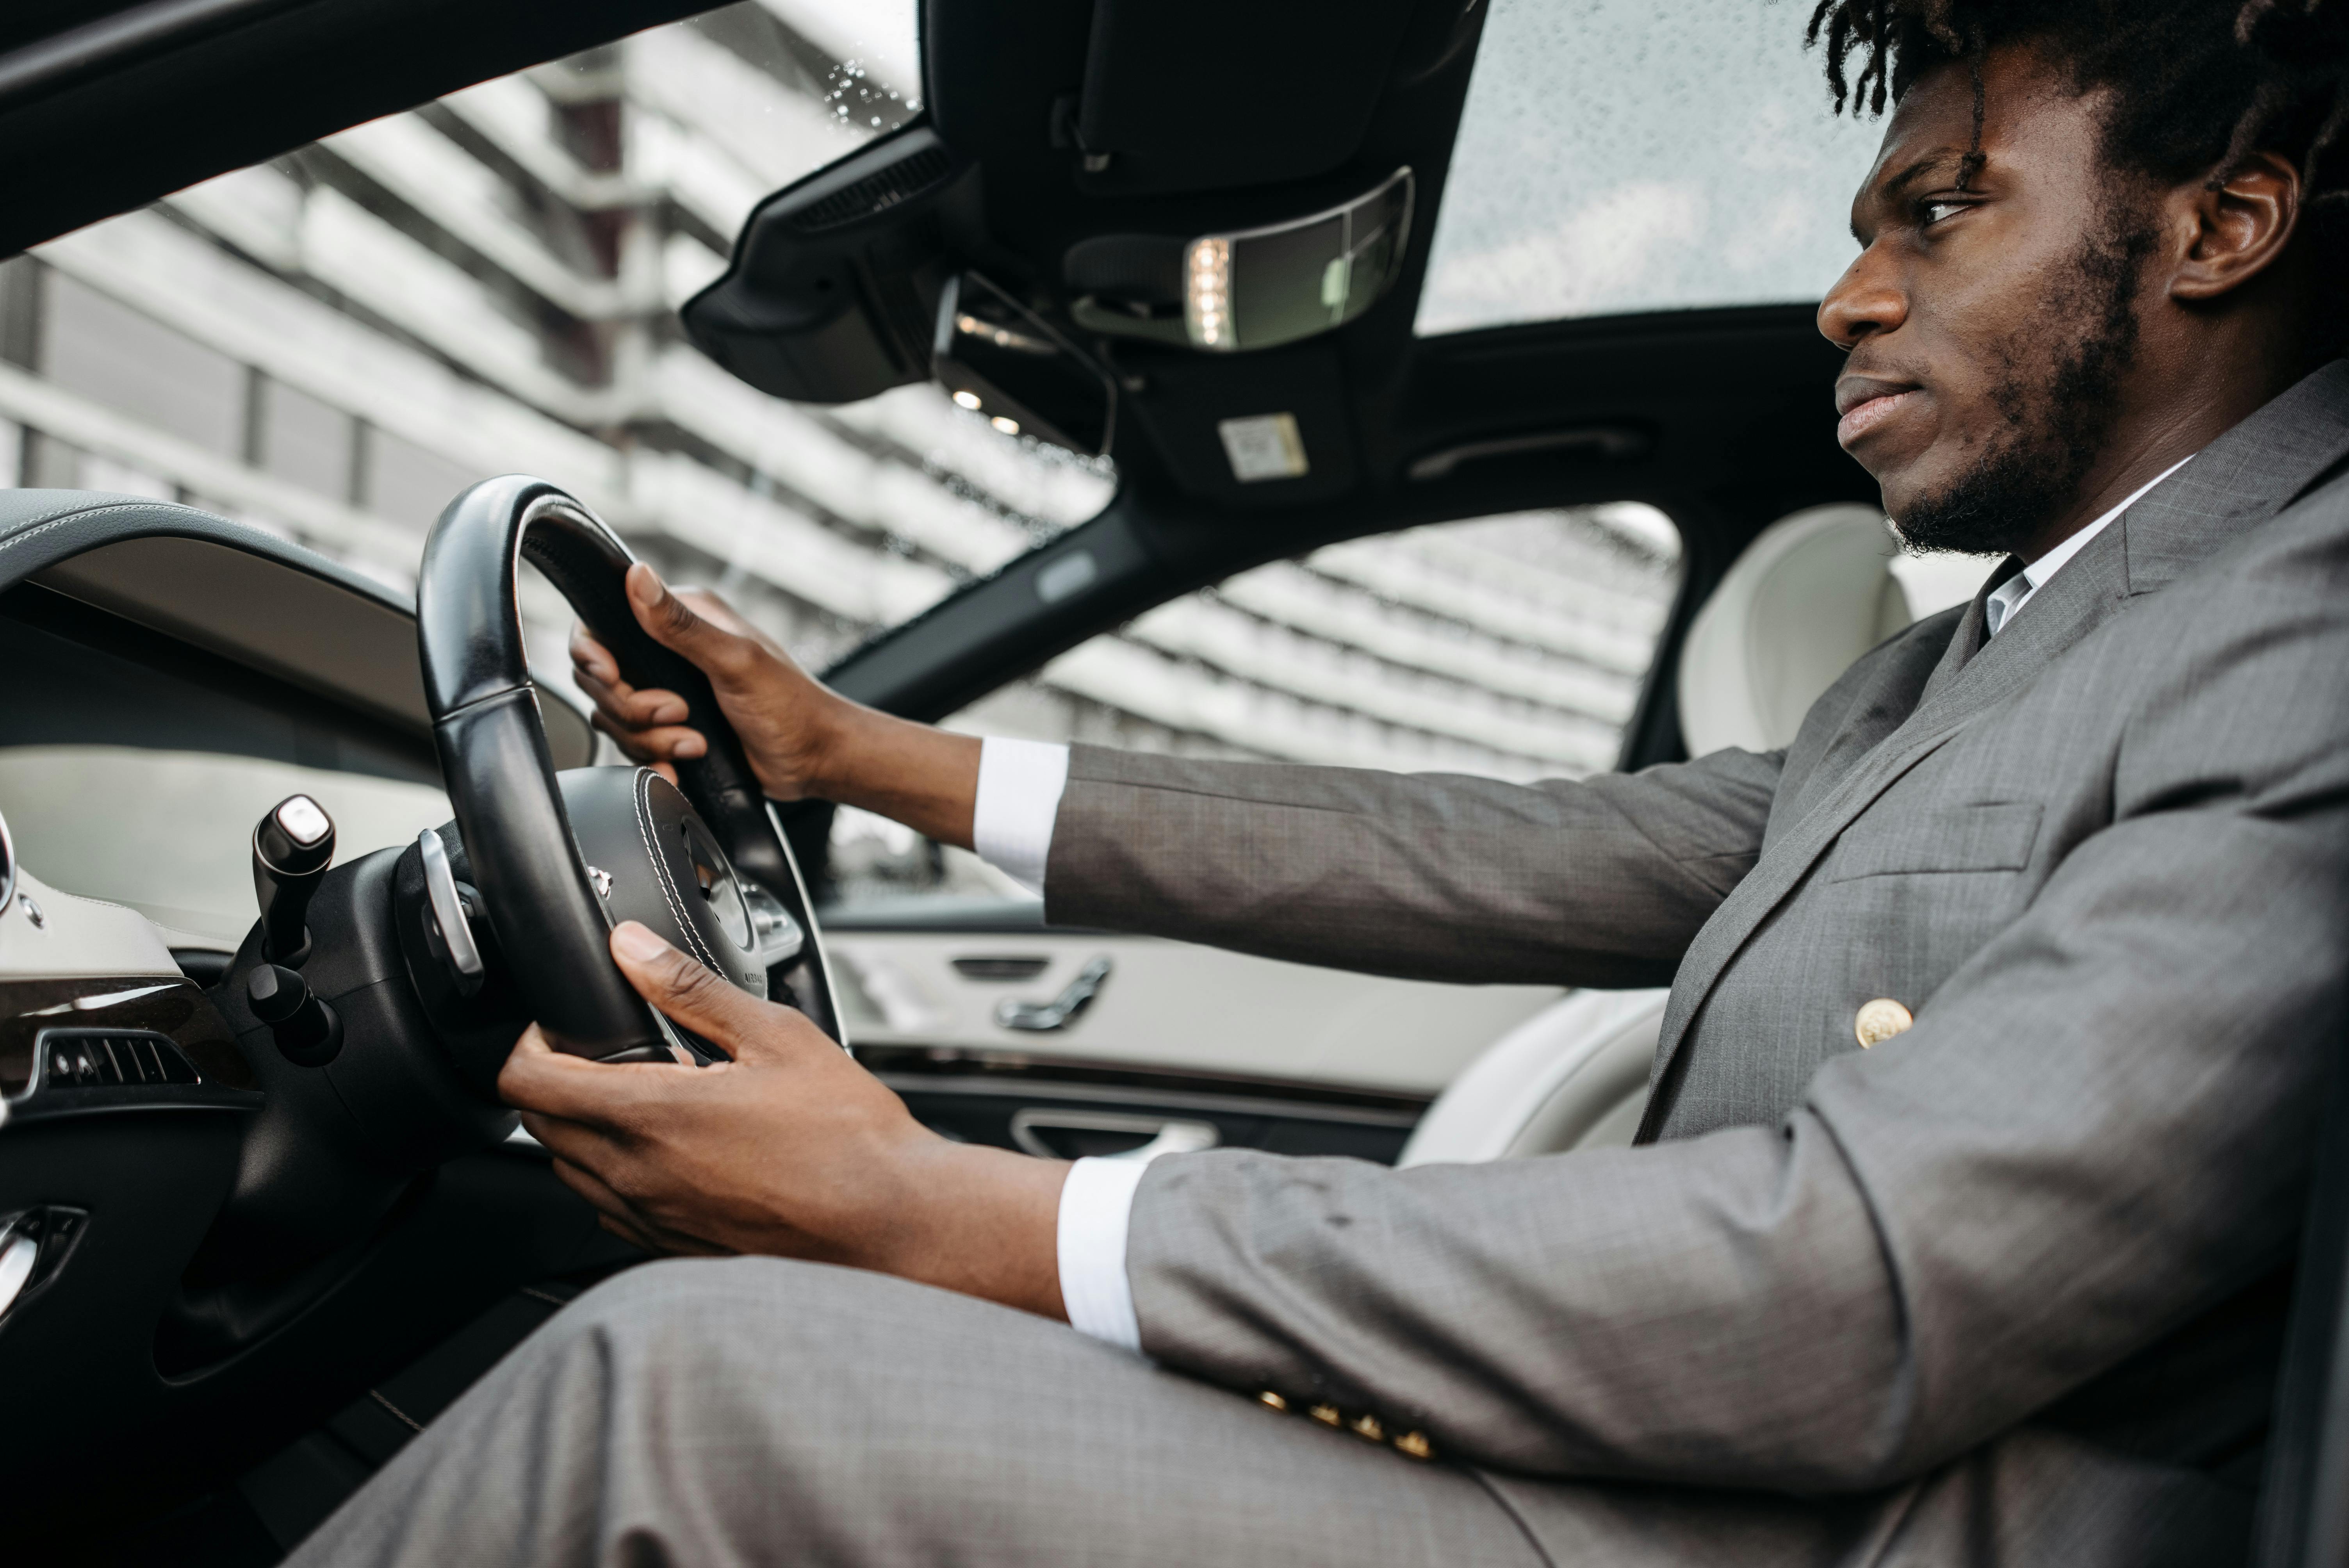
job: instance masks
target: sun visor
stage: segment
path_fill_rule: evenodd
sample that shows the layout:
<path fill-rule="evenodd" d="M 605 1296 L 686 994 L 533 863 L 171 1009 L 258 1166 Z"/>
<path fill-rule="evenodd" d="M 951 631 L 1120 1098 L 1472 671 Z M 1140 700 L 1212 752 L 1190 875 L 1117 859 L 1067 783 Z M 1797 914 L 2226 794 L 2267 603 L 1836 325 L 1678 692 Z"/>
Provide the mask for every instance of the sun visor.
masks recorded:
<path fill-rule="evenodd" d="M 747 222 L 726 274 L 682 307 L 682 325 L 695 345 L 739 378 L 772 396 L 829 405 L 853 401 L 928 377 L 940 294 L 957 265 L 949 259 L 958 236 L 978 229 L 978 169 L 951 151 L 926 125 L 916 124 L 766 199 Z"/>
<path fill-rule="evenodd" d="M 1059 129 L 1082 152 L 1080 188 L 1096 195 L 1199 192 L 1305 180 L 1338 169 L 1360 149 L 1415 11 L 1427 5 L 1451 19 L 1458 0 L 1094 0 L 1081 91 L 1061 110 Z"/>

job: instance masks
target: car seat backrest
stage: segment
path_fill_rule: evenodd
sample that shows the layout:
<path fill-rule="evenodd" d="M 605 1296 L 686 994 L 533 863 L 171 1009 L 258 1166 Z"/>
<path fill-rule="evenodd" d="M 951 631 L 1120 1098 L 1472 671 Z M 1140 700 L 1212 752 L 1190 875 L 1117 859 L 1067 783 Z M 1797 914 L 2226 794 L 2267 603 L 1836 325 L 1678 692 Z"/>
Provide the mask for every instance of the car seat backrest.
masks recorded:
<path fill-rule="evenodd" d="M 1896 545 L 1880 511 L 1844 503 L 1806 509 L 1775 522 L 1750 543 L 1697 614 L 1681 652 L 1677 693 L 1683 738 L 1692 758 L 1729 747 L 1765 752 L 1789 744 L 1810 706 L 1856 658 L 1913 620 L 1907 595 L 1889 570 Z"/>

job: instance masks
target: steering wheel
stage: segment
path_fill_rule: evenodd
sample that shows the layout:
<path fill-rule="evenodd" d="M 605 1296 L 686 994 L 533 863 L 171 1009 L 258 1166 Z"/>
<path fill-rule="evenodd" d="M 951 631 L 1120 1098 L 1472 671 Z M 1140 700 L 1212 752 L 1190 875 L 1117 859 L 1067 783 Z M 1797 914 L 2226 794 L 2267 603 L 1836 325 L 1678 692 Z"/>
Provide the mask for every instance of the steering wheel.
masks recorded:
<path fill-rule="evenodd" d="M 617 969 L 608 952 L 607 933 L 619 920 L 636 918 L 741 988 L 763 996 L 777 989 L 835 1040 L 842 1037 L 820 937 L 791 846 L 700 670 L 641 630 L 625 595 L 624 576 L 636 558 L 613 531 L 575 499 L 543 480 L 508 475 L 471 486 L 444 510 L 424 546 L 418 587 L 419 643 L 428 708 L 462 846 L 512 983 L 557 1049 L 603 1060 L 676 1060 L 675 1044 L 705 1062 L 713 1053 L 649 1007 Z M 556 586 L 634 686 L 676 692 L 708 744 L 704 758 L 677 762 L 678 786 L 646 767 L 602 767 L 554 771 L 526 660 L 516 587 L 525 558 Z"/>

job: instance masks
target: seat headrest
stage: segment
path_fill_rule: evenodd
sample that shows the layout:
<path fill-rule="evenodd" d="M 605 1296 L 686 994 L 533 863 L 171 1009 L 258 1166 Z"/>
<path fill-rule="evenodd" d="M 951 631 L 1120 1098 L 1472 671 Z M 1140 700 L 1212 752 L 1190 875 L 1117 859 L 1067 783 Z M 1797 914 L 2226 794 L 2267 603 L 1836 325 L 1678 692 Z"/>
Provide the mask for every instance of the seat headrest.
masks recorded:
<path fill-rule="evenodd" d="M 1907 595 L 1889 570 L 1896 546 L 1880 511 L 1846 503 L 1795 511 L 1767 528 L 1747 547 L 1695 616 L 1680 657 L 1677 694 L 1683 738 L 1692 758 L 1729 747 L 1764 752 L 1790 744 L 1810 706 L 1857 657 L 1913 620 Z"/>

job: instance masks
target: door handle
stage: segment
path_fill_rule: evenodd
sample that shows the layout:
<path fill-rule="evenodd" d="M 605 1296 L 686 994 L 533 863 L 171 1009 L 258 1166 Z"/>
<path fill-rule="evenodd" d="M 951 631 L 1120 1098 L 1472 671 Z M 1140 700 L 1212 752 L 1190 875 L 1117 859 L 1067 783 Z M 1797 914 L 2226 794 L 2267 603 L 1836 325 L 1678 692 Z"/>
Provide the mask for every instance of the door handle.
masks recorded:
<path fill-rule="evenodd" d="M 0 1238 L 0 1315 L 5 1314 L 30 1282 L 38 1255 L 38 1242 L 34 1236 L 23 1233 L 12 1224 Z"/>
<path fill-rule="evenodd" d="M 1016 1111 L 1011 1118 L 1010 1131 L 1014 1143 L 1023 1151 L 1040 1158 L 1068 1158 L 1067 1154 L 1054 1147 L 1044 1135 L 1052 1131 L 1148 1134 L 1141 1145 L 1095 1158 L 1144 1164 L 1164 1154 L 1190 1152 L 1215 1147 L 1220 1142 L 1220 1130 L 1212 1122 L 1147 1116 L 1028 1107 Z"/>
<path fill-rule="evenodd" d="M 1050 1032 L 1064 1028 L 1091 1006 L 1113 969 L 1111 958 L 1103 954 L 1089 963 L 1059 995 L 1047 1002 L 1003 1000 L 995 1009 L 995 1020 L 1003 1027 L 1026 1032 Z"/>
<path fill-rule="evenodd" d="M 88 1215 L 82 1210 L 52 1206 L 11 1215 L 0 1221 L 0 1317 L 4 1317 L 24 1296 L 44 1286 L 62 1264 L 78 1239 Z"/>

